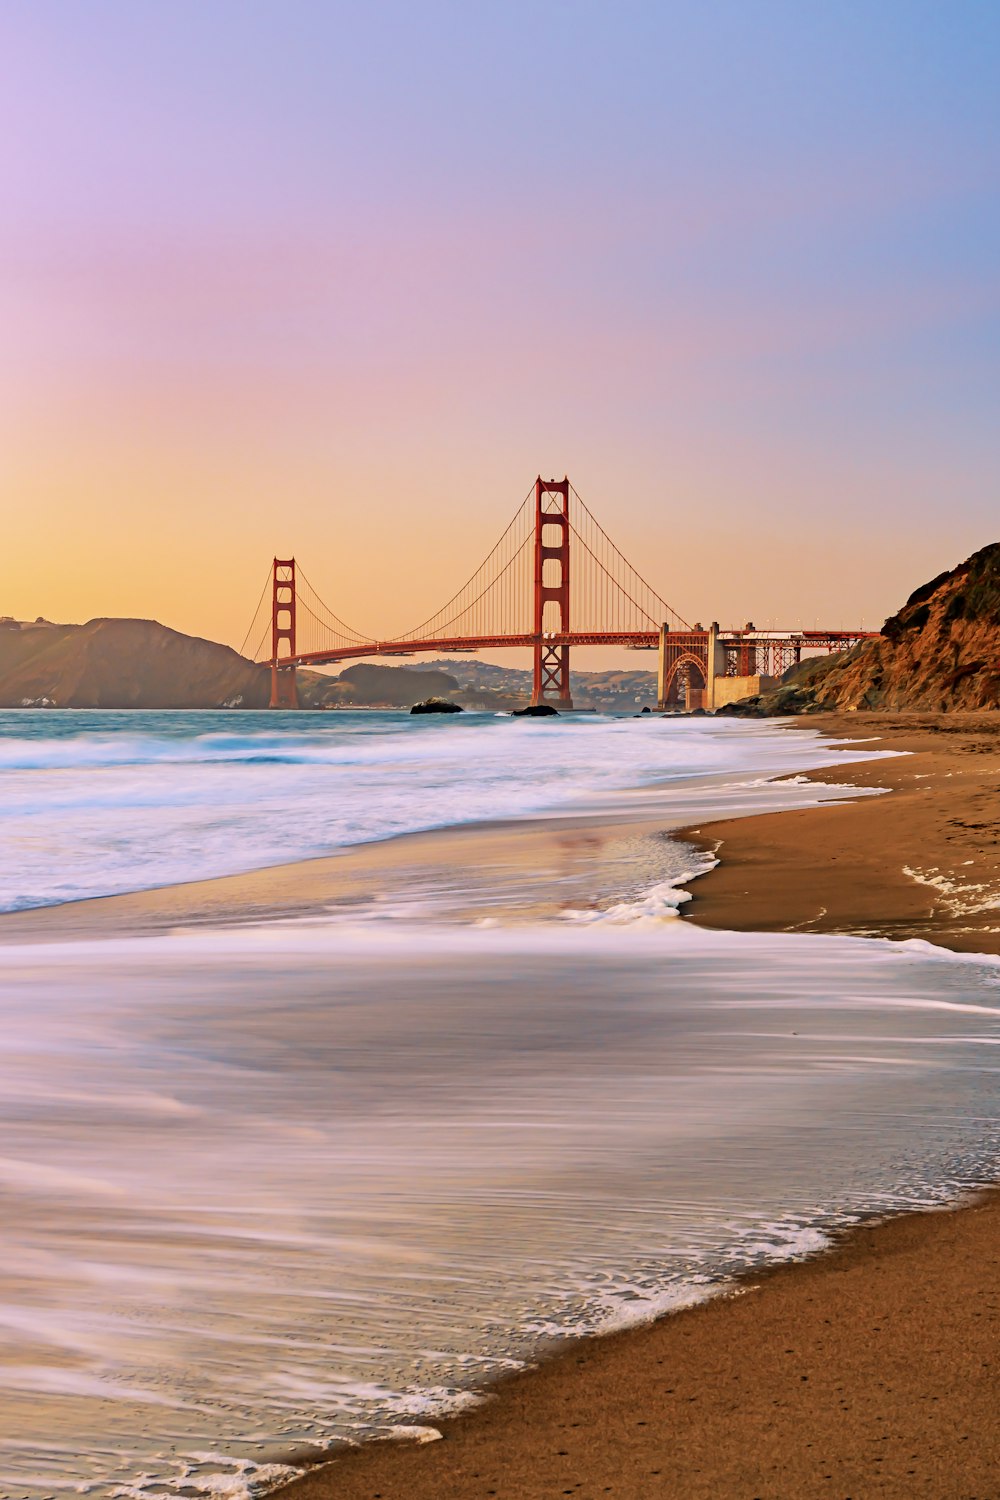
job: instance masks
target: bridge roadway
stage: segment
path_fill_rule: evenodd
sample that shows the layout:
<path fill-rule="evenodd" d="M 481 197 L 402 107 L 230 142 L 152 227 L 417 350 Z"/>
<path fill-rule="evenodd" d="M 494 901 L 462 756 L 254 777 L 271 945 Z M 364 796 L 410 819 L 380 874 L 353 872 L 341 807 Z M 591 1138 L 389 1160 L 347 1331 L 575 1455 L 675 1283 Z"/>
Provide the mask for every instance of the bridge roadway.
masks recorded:
<path fill-rule="evenodd" d="M 658 651 L 657 702 L 662 709 L 681 702 L 709 708 L 761 691 L 762 678 L 774 680 L 802 659 L 803 652 L 837 652 L 868 638 L 872 632 L 836 630 L 761 631 L 750 625 L 740 630 L 722 631 L 714 623 L 709 629 L 622 631 L 577 631 L 420 638 L 362 642 L 272 657 L 272 707 L 297 707 L 295 676 L 297 667 L 315 667 L 376 656 L 410 657 L 422 653 L 448 654 L 512 648 L 530 650 L 536 656 L 532 703 L 554 702 L 571 709 L 567 648 L 579 646 L 609 646 Z"/>
<path fill-rule="evenodd" d="M 614 646 L 640 650 L 658 650 L 663 637 L 669 646 L 705 649 L 709 632 L 702 630 L 660 632 L 652 631 L 606 631 L 545 633 L 541 637 L 531 633 L 377 641 L 302 653 L 272 659 L 267 664 L 281 668 L 318 666 L 378 656 L 408 656 L 427 653 L 460 653 L 512 648 L 531 649 L 541 641 L 550 646 Z M 872 636 L 877 632 L 838 630 L 815 630 L 771 631 L 744 629 L 718 632 L 719 645 L 729 650 L 737 648 L 765 651 L 842 650 Z"/>

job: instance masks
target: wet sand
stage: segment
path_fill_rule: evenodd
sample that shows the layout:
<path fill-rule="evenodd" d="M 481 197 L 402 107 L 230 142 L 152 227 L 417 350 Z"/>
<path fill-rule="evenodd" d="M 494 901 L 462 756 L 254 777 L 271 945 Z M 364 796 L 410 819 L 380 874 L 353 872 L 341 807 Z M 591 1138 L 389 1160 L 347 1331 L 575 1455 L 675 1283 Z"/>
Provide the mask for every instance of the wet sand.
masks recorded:
<path fill-rule="evenodd" d="M 576 1343 L 538 1368 L 503 1383 L 484 1407 L 437 1425 L 445 1440 L 419 1447 L 380 1445 L 335 1457 L 282 1491 L 292 1500 L 464 1500 L 484 1495 L 530 1500 L 559 1495 L 784 1500 L 826 1496 L 911 1500 L 987 1500 L 1000 1495 L 1000 1421 L 997 1417 L 1000 1320 L 1000 1196 L 992 1192 L 960 1211 L 904 1217 L 857 1231 L 833 1253 L 751 1278 L 732 1296 L 619 1335 Z M 720 855 L 720 866 L 696 882 L 684 917 L 719 928 L 841 932 L 922 939 L 963 951 L 1000 952 L 1000 715 L 893 717 L 857 715 L 805 719 L 805 727 L 861 738 L 878 735 L 878 747 L 909 751 L 908 758 L 811 772 L 810 779 L 888 788 L 891 796 L 704 825 L 683 836 Z"/>
<path fill-rule="evenodd" d="M 286 1487 L 287 1500 L 447 1500 L 497 1496 L 512 1500 L 612 1496 L 627 1500 L 812 1500 L 813 1496 L 920 1500 L 992 1500 L 1000 1491 L 1000 1440 L 996 1375 L 1000 1334 L 1000 1197 L 994 1194 L 959 1212 L 909 1216 L 857 1232 L 835 1253 L 747 1280 L 742 1295 L 719 1299 L 627 1333 L 575 1344 L 558 1357 L 505 1383 L 492 1401 L 462 1417 L 436 1424 L 445 1440 L 419 1447 L 384 1444 L 347 1454 Z"/>
<path fill-rule="evenodd" d="M 729 791 L 730 804 L 741 812 L 753 811 L 765 797 L 772 805 L 802 800 L 800 791 L 773 786 L 762 792 L 755 772 L 736 772 L 671 779 L 665 805 L 656 786 L 612 793 L 594 802 L 581 801 L 561 814 L 449 826 L 346 847 L 336 853 L 238 874 L 0 914 L 0 944 L 143 935 L 185 928 L 332 917 L 366 920 L 385 914 L 416 920 L 479 921 L 493 917 L 508 922 L 546 920 L 572 909 L 614 902 L 679 873 L 675 846 L 666 838 Z M 822 754 L 847 767 L 842 753 L 834 746 Z M 777 763 L 795 764 L 790 754 Z M 814 748 L 806 763 L 816 764 Z"/>
<path fill-rule="evenodd" d="M 621 1335 L 575 1343 L 540 1366 L 503 1383 L 485 1405 L 459 1418 L 435 1423 L 445 1440 L 420 1446 L 381 1444 L 334 1456 L 282 1490 L 292 1500 L 456 1500 L 492 1495 L 524 1500 L 558 1495 L 794 1500 L 815 1496 L 983 1499 L 1000 1495 L 1000 1430 L 995 1373 L 1000 1325 L 1000 1196 L 990 1195 L 969 1209 L 901 1218 L 854 1234 L 835 1253 L 750 1278 L 741 1292 Z M 697 825 L 682 837 L 721 856 L 718 868 L 694 882 L 683 919 L 718 928 L 845 932 L 922 939 L 963 950 L 1000 952 L 1000 824 L 995 809 L 1000 770 L 1000 716 L 887 718 L 859 715 L 803 720 L 804 727 L 910 753 L 903 758 L 808 771 L 809 780 L 887 789 L 892 795 Z M 5 917 L 0 932 L 5 941 L 45 941 L 367 909 L 407 894 L 419 905 L 466 889 L 472 914 L 553 915 L 602 882 L 614 893 L 625 874 L 638 884 L 658 879 L 663 820 L 625 798 L 616 815 L 449 830 L 385 841 L 335 856 L 224 879 Z M 524 893 L 548 885 L 544 906 L 523 907 Z"/>
<path fill-rule="evenodd" d="M 347 847 L 338 854 L 146 891 L 67 902 L 61 905 L 0 914 L 0 944 L 69 941 L 86 938 L 148 935 L 180 929 L 326 917 L 375 918 L 384 910 L 419 920 L 442 914 L 447 920 L 470 921 L 495 916 L 511 922 L 553 918 L 567 907 L 589 904 L 603 885 L 611 897 L 626 884 L 648 885 L 663 877 L 664 816 L 641 811 L 624 801 L 621 813 L 454 826 Z"/>
<path fill-rule="evenodd" d="M 903 757 L 808 772 L 809 780 L 890 789 L 891 795 L 710 824 L 682 831 L 680 837 L 719 856 L 720 865 L 693 883 L 685 916 L 706 927 L 750 931 L 814 931 L 923 940 L 958 951 L 1000 953 L 1000 713 L 930 716 L 856 714 L 806 717 L 801 724 L 835 737 L 870 738 L 874 747 L 909 752 Z"/>

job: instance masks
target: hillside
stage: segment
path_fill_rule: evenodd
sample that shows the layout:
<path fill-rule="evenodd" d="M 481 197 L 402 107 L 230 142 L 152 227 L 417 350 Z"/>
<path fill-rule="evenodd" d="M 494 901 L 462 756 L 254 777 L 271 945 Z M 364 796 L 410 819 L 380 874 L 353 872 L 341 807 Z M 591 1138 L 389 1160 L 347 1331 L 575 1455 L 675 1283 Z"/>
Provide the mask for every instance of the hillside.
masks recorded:
<path fill-rule="evenodd" d="M 454 676 L 461 691 L 461 699 L 468 706 L 515 708 L 527 701 L 531 693 L 532 673 L 522 665 L 528 653 L 512 653 L 513 660 L 509 666 L 483 662 L 472 656 L 459 656 L 431 661 L 424 666 L 445 670 Z M 657 672 L 633 668 L 598 671 L 570 671 L 571 692 L 576 707 L 615 712 L 632 712 L 638 706 L 645 704 L 656 705 Z M 655 661 L 655 655 L 644 655 L 640 659 Z"/>
<path fill-rule="evenodd" d="M 83 625 L 38 624 L 0 628 L 0 706 L 13 707 L 46 701 L 54 706 L 85 708 L 157 708 L 266 707 L 270 691 L 268 669 L 251 663 L 227 646 L 177 632 L 154 621 L 133 619 L 94 619 Z"/>
<path fill-rule="evenodd" d="M 0 707 L 47 706 L 82 708 L 267 708 L 270 694 L 270 671 L 221 644 L 184 634 L 147 619 L 100 618 L 81 625 L 19 622 L 0 617 Z M 302 707 L 406 707 L 430 697 L 453 698 L 466 707 L 498 711 L 524 705 L 530 693 L 531 673 L 522 666 L 498 667 L 469 657 L 395 666 L 369 662 L 354 663 L 336 675 L 300 669 L 297 677 Z M 573 672 L 572 689 L 577 706 L 630 712 L 638 703 L 655 702 L 655 674 L 648 671 Z"/>
<path fill-rule="evenodd" d="M 964 562 L 915 590 L 900 610 L 886 621 L 879 637 L 838 655 L 804 662 L 776 691 L 736 707 L 762 713 L 781 713 L 868 709 L 896 711 L 966 711 L 1000 707 L 1000 543 L 986 546 Z"/>
<path fill-rule="evenodd" d="M 379 704 L 392 707 L 407 707 L 431 697 L 450 697 L 456 694 L 458 687 L 456 679 L 444 671 L 397 667 L 365 662 L 360 662 L 342 670 L 337 678 L 327 678 L 325 689 L 316 689 L 319 701 L 363 705 Z"/>
<path fill-rule="evenodd" d="M 45 706 L 80 708 L 143 708 L 148 709 L 267 708 L 270 695 L 270 670 L 244 658 L 229 647 L 205 639 L 189 636 L 150 620 L 105 618 L 78 625 L 59 625 L 40 620 L 30 624 L 0 619 L 0 707 Z M 423 697 L 455 695 L 459 684 L 444 672 L 358 663 L 336 677 L 301 669 L 297 677 L 302 706 L 409 706 Z"/>

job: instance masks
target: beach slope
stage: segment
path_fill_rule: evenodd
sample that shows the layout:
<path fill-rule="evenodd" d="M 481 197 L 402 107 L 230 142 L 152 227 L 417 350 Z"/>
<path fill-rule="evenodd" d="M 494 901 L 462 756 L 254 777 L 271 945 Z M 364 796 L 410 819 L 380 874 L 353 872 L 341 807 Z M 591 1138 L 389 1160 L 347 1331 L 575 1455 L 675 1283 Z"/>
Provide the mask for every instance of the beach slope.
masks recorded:
<path fill-rule="evenodd" d="M 892 794 L 703 825 L 680 833 L 687 842 L 718 855 L 719 865 L 694 883 L 685 915 L 706 927 L 743 931 L 813 931 L 924 940 L 956 951 L 1000 953 L 1000 712 L 956 715 L 809 715 L 802 725 L 828 735 L 866 741 L 874 748 L 906 752 L 903 756 L 808 772 L 810 781 L 888 790 Z"/>
<path fill-rule="evenodd" d="M 491 1402 L 462 1417 L 437 1424 L 445 1441 L 419 1446 L 382 1444 L 347 1454 L 287 1487 L 288 1500 L 545 1500 L 557 1496 L 618 1496 L 625 1500 L 808 1500 L 822 1496 L 908 1500 L 984 1500 L 998 1494 L 1000 1426 L 996 1419 L 998 1343 L 1000 1339 L 1000 1197 L 991 1194 L 961 1212 L 912 1215 L 857 1231 L 832 1255 L 749 1278 L 739 1296 L 719 1299 L 620 1335 L 576 1343 L 558 1357 L 505 1383 Z"/>
<path fill-rule="evenodd" d="M 528 1500 L 567 1495 L 686 1500 L 806 1500 L 822 1496 L 907 1500 L 982 1500 L 1000 1494 L 1000 1423 L 996 1421 L 1000 1285 L 1000 1196 L 990 1192 L 960 1211 L 907 1216 L 857 1229 L 830 1254 L 749 1277 L 732 1295 L 607 1338 L 575 1342 L 556 1357 L 501 1384 L 483 1407 L 436 1424 L 445 1440 L 420 1446 L 381 1444 L 338 1456 L 286 1487 L 289 1500 L 460 1500 L 491 1496 Z M 708 927 L 855 933 L 928 941 L 960 951 L 1000 952 L 1000 826 L 995 811 L 1000 765 L 1000 716 L 809 716 L 807 727 L 905 752 L 904 757 L 810 773 L 810 779 L 884 788 L 892 795 L 705 825 L 682 836 L 720 855 L 718 867 L 695 882 L 686 917 Z"/>

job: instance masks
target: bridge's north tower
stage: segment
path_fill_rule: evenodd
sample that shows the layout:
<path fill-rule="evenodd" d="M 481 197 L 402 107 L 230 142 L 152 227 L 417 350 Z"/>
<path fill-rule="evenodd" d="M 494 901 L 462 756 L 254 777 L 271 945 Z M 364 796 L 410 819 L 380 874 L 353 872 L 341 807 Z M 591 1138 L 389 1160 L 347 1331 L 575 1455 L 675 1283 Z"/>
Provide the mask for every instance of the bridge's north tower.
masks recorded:
<path fill-rule="evenodd" d="M 572 708 L 569 669 L 569 644 L 559 638 L 568 635 L 570 628 L 570 554 L 569 481 L 544 481 L 538 476 L 535 485 L 535 502 L 533 666 L 532 705 L 552 702 L 563 708 Z"/>

